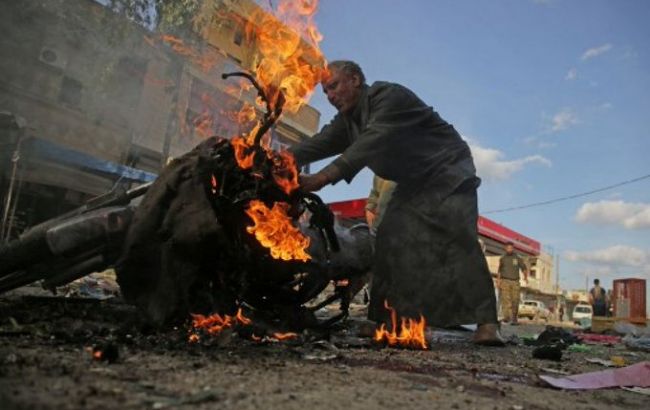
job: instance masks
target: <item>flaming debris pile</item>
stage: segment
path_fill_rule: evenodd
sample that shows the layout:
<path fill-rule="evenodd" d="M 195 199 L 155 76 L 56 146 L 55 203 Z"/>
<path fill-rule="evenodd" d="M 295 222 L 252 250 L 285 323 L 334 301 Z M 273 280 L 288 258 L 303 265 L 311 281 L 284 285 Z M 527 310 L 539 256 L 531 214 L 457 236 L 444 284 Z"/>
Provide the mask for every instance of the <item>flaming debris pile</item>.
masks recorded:
<path fill-rule="evenodd" d="M 293 224 L 287 213 L 289 209 L 289 205 L 282 202 L 275 202 L 271 210 L 261 201 L 252 199 L 246 212 L 254 222 L 254 225 L 247 227 L 247 232 L 254 234 L 256 238 L 262 246 L 269 249 L 273 258 L 287 261 L 295 259 L 305 262 L 312 258 L 305 251 L 309 245 L 309 238 L 306 238 Z"/>
<path fill-rule="evenodd" d="M 270 131 L 285 109 L 295 111 L 304 103 L 315 86 L 325 75 L 325 62 L 318 48 L 320 37 L 311 20 L 317 1 L 281 1 L 276 17 L 264 12 L 247 19 L 246 36 L 254 37 L 260 53 L 255 73 L 239 72 L 222 74 L 223 79 L 233 78 L 257 91 L 256 107 L 247 103 L 232 116 L 245 131 L 239 135 L 211 136 L 203 140 L 194 150 L 174 160 L 164 168 L 153 184 L 136 188 L 121 195 L 111 195 L 73 212 L 35 227 L 21 238 L 0 249 L 0 292 L 43 279 L 45 287 L 53 289 L 92 272 L 114 266 L 122 294 L 127 301 L 137 306 L 148 323 L 160 325 L 185 321 L 193 313 L 194 339 L 232 327 L 251 327 L 241 312 L 242 307 L 273 329 L 302 329 L 306 327 L 326 326 L 346 316 L 350 298 L 360 289 L 360 277 L 369 271 L 372 248 L 367 227 L 335 230 L 332 213 L 317 195 L 299 191 L 298 172 L 293 157 L 287 152 L 276 152 L 269 147 Z M 341 300 L 341 313 L 325 322 L 316 320 L 315 311 L 337 300 Z M 314 306 L 309 305 L 333 280 L 347 285 L 336 286 L 335 294 Z M 183 43 L 166 36 L 163 40 L 189 58 L 200 59 L 201 55 L 186 49 Z M 248 336 L 282 341 L 296 334 L 265 332 Z M 194 124 L 202 130 L 201 135 L 209 135 L 211 118 L 207 112 Z M 129 206 L 130 200 L 145 193 L 138 207 Z M 299 224 L 298 220 L 308 210 L 310 224 Z"/>
<path fill-rule="evenodd" d="M 385 324 L 381 324 L 380 328 L 376 330 L 374 338 L 376 342 L 387 344 L 389 346 L 393 346 L 427 350 L 428 348 L 425 336 L 426 322 L 422 315 L 418 321 L 410 318 L 401 318 L 399 332 L 397 329 L 397 312 L 385 300 L 384 304 L 385 308 L 390 311 L 391 325 L 391 330 L 388 331 Z"/>
<path fill-rule="evenodd" d="M 361 273 L 364 268 L 333 271 L 332 253 L 339 250 L 338 239 L 333 227 L 333 215 L 317 196 L 299 191 L 298 172 L 293 157 L 287 152 L 275 152 L 269 145 L 271 127 L 278 121 L 284 108 L 296 112 L 325 74 L 325 61 L 317 46 L 321 38 L 311 20 L 317 5 L 316 1 L 281 1 L 275 16 L 260 9 L 247 20 L 245 34 L 257 46 L 260 54 L 254 74 L 239 72 L 222 74 L 223 79 L 233 78 L 246 81 L 257 91 L 256 107 L 247 103 L 231 117 L 251 130 L 230 138 L 210 137 L 189 154 L 173 162 L 161 175 L 136 211 L 133 226 L 126 238 L 126 253 L 118 265 L 118 279 L 126 297 L 136 303 L 156 322 L 164 322 L 191 312 L 220 312 L 215 317 L 193 316 L 194 328 L 207 328 L 208 335 L 233 326 L 243 326 L 241 311 L 234 313 L 244 304 L 254 312 L 261 311 L 283 319 L 282 328 L 301 328 L 317 324 L 313 312 L 323 304 L 309 310 L 305 305 L 322 291 L 332 280 L 349 279 L 353 272 Z M 308 209 L 312 215 L 309 228 L 297 225 L 298 218 Z M 199 59 L 172 38 L 165 38 L 178 51 Z M 255 125 L 250 122 L 263 108 L 264 114 Z M 346 298 L 351 292 L 340 291 L 333 300 Z M 294 337 L 283 334 L 274 336 L 278 340 Z M 336 319 L 346 315 L 347 301 L 342 312 Z M 316 252 L 319 258 L 312 258 L 311 252 Z M 200 337 L 193 332 L 192 340 Z M 203 125 L 210 118 L 202 118 Z"/>
<path fill-rule="evenodd" d="M 224 330 L 232 330 L 237 332 L 242 336 L 249 338 L 251 341 L 259 343 L 266 342 L 276 342 L 297 339 L 298 333 L 288 332 L 284 333 L 278 332 L 274 332 L 269 333 L 260 327 L 253 327 L 253 320 L 245 316 L 240 308 L 234 316 L 215 314 L 210 315 L 192 314 L 191 327 L 189 331 L 188 340 L 191 343 L 197 343 L 206 338 L 211 338 L 219 336 Z"/>

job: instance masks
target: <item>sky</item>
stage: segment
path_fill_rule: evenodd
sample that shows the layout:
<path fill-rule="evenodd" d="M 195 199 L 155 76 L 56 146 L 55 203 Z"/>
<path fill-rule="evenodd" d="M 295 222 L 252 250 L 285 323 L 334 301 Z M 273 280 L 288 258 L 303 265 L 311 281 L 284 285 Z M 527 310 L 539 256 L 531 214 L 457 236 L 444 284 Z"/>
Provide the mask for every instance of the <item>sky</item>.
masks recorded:
<path fill-rule="evenodd" d="M 616 278 L 638 277 L 650 279 L 650 178 L 599 193 L 549 205 L 499 213 L 493 211 L 578 194 L 650 174 L 650 23 L 650 2 L 642 0 L 614 1 L 584 0 L 402 0 L 321 0 L 315 20 L 324 38 L 321 47 L 328 60 L 351 59 L 361 64 L 369 83 L 380 80 L 399 83 L 411 89 L 457 129 L 470 144 L 483 185 L 479 188 L 479 213 L 536 240 L 560 257 L 560 285 L 569 289 L 582 289 L 597 276 L 608 289 Z M 343 182 L 319 192 L 327 202 L 366 197 L 371 185 L 372 173 L 366 169 L 349 185 Z M 321 124 L 326 124 L 336 113 L 318 88 L 310 103 L 322 113 Z M 330 162 L 326 160 L 313 165 L 313 172 Z"/>

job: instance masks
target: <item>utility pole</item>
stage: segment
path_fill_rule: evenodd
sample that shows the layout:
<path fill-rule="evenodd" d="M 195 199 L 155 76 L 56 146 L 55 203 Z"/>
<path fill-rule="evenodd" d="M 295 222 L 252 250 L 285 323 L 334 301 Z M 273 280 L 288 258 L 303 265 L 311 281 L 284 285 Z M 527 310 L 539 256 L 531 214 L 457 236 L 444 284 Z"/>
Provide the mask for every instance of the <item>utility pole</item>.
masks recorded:
<path fill-rule="evenodd" d="M 560 302 L 561 296 L 560 298 L 559 276 L 559 252 L 555 255 L 556 263 L 555 261 L 556 281 L 555 287 L 556 299 L 556 308 L 555 310 L 560 322 L 562 321 L 562 317 L 559 315 L 560 309 Z"/>

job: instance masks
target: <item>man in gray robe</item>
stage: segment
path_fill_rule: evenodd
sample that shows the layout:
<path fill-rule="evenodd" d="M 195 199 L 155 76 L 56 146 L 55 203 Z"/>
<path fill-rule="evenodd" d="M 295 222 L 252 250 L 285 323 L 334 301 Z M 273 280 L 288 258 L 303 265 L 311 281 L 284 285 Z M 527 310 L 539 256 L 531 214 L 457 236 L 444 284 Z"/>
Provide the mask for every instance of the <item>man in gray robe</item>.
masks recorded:
<path fill-rule="evenodd" d="M 418 318 L 422 313 L 430 326 L 450 326 L 474 323 L 479 325 L 473 339 L 477 344 L 503 344 L 498 329 L 494 288 L 488 268 L 477 239 L 477 201 L 476 190 L 479 184 L 469 147 L 455 129 L 407 88 L 394 83 L 376 82 L 368 86 L 362 71 L 356 63 L 349 61 L 334 61 L 329 64 L 329 75 L 323 83 L 324 92 L 338 113 L 318 134 L 292 148 L 298 166 L 340 154 L 333 162 L 316 174 L 301 176 L 301 188 L 307 191 L 316 191 L 328 184 L 334 184 L 343 179 L 349 183 L 362 168 L 368 167 L 379 177 L 396 182 L 397 186 L 377 233 L 376 252 L 369 318 L 378 321 L 388 321 L 388 312 L 384 307 L 385 300 L 403 317 Z"/>

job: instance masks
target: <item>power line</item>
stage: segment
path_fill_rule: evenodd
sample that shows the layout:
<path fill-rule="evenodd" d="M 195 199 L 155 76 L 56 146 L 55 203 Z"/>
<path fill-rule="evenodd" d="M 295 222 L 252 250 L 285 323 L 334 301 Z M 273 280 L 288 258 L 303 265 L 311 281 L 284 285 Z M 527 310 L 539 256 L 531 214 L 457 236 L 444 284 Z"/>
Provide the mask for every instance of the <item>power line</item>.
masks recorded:
<path fill-rule="evenodd" d="M 650 174 L 648 174 L 643 176 L 628 180 L 604 187 L 585 192 L 580 193 L 544 201 L 518 206 L 481 212 L 481 214 L 486 214 L 501 213 L 511 211 L 524 209 L 546 205 L 569 200 L 590 195 L 633 183 L 650 178 Z"/>

